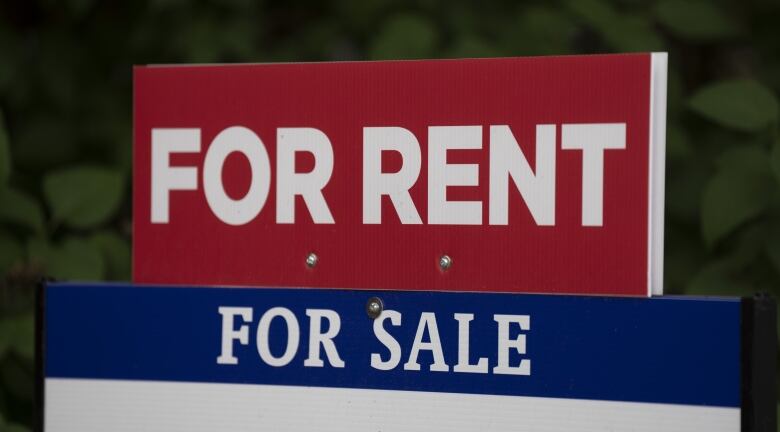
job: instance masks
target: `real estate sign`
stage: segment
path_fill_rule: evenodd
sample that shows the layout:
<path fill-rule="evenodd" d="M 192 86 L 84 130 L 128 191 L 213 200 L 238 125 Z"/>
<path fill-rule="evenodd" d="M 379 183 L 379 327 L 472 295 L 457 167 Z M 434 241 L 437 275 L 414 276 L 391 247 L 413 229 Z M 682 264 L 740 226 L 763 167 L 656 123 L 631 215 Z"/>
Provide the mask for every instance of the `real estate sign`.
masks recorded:
<path fill-rule="evenodd" d="M 134 74 L 134 282 L 151 283 L 304 286 L 308 287 L 606 294 L 645 296 L 662 293 L 663 194 L 666 70 L 666 54 L 619 55 L 459 60 L 136 67 Z"/>
<path fill-rule="evenodd" d="M 754 418 L 763 418 L 768 426 L 776 408 L 773 391 L 774 304 L 745 299 L 650 298 L 388 291 L 61 284 L 48 284 L 44 297 L 44 420 L 46 432 L 71 431 L 298 431 L 302 430 L 347 431 L 383 430 L 502 431 L 758 431 Z"/>

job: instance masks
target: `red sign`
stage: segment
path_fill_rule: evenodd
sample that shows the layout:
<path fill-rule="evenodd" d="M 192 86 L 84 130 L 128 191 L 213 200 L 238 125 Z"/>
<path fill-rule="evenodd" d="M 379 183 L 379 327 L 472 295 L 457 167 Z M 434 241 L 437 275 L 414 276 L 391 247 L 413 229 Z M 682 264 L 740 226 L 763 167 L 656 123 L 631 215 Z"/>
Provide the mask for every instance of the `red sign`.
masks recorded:
<path fill-rule="evenodd" d="M 134 281 L 143 283 L 566 293 L 646 295 L 662 291 L 663 176 L 666 54 L 621 55 L 464 60 L 139 67 L 134 70 Z"/>

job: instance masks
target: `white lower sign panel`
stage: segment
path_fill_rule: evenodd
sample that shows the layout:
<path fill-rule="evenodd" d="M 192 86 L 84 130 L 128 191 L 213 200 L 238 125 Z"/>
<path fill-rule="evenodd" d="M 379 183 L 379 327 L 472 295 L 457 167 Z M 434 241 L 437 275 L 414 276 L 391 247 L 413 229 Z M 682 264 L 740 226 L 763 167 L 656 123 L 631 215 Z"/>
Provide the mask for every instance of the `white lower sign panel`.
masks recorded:
<path fill-rule="evenodd" d="M 751 431 L 744 413 L 754 413 L 756 399 L 746 386 L 743 324 L 748 321 L 744 299 L 618 298 L 493 294 L 283 289 L 179 288 L 49 284 L 44 295 L 43 427 L 48 432 L 147 431 L 494 431 Z M 370 296 L 380 300 L 382 311 L 366 311 Z"/>
<path fill-rule="evenodd" d="M 740 409 L 732 408 L 568 399 L 378 390 L 230 384 L 64 379 L 47 379 L 46 384 L 46 430 L 67 432 L 204 431 L 300 431 L 313 430 L 326 432 L 401 431 L 514 431 L 523 430 L 544 432 L 561 431 L 593 432 L 598 431 L 672 432 L 679 431 L 738 431 L 740 424 Z"/>

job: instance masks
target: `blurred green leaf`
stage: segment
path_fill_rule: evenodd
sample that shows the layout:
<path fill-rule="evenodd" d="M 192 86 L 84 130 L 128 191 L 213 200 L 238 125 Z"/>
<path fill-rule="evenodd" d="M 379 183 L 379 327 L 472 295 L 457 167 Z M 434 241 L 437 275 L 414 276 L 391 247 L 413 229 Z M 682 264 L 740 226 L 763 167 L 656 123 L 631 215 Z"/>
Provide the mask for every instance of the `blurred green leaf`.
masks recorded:
<path fill-rule="evenodd" d="M 0 432 L 30 432 L 31 429 L 23 425 L 17 423 L 11 422 L 6 422 L 5 418 L 0 417 Z"/>
<path fill-rule="evenodd" d="M 756 217 L 765 210 L 769 202 L 769 198 L 774 191 L 775 185 L 771 178 L 766 175 L 765 171 L 758 166 L 755 171 L 732 169 L 719 171 L 709 182 L 704 190 L 702 202 L 701 227 L 704 240 L 708 246 L 712 246 L 739 226 L 750 219 Z"/>
<path fill-rule="evenodd" d="M 227 26 L 207 15 L 195 13 L 187 17 L 178 33 L 171 35 L 176 47 L 176 51 L 184 54 L 183 60 L 190 63 L 210 63 L 222 61 L 223 56 L 230 47 L 226 43 L 225 38 L 236 39 L 233 35 L 237 30 L 231 26 Z M 248 38 L 238 39 L 239 44 L 246 43 Z"/>
<path fill-rule="evenodd" d="M 10 26 L 2 26 L 0 29 L 0 53 L 3 53 L 3 60 L 0 64 L 0 92 L 11 86 L 15 79 L 17 74 L 21 58 L 20 53 L 22 49 L 20 41 L 20 35 L 15 32 Z"/>
<path fill-rule="evenodd" d="M 711 175 L 711 169 L 693 158 L 686 158 L 681 160 L 668 160 L 669 169 L 666 189 L 665 206 L 666 213 L 673 220 L 698 225 L 701 218 L 701 198 Z"/>
<path fill-rule="evenodd" d="M 35 321 L 34 316 L 30 313 L 15 318 L 13 342 L 12 341 L 11 349 L 17 354 L 24 359 L 30 361 L 34 360 L 35 348 Z"/>
<path fill-rule="evenodd" d="M 42 234 L 44 230 L 44 216 L 41 207 L 34 198 L 26 194 L 10 188 L 0 189 L 0 223 L 8 223 L 20 227 L 24 227 L 38 234 Z"/>
<path fill-rule="evenodd" d="M 780 224 L 778 224 L 770 230 L 769 234 L 766 238 L 765 244 L 767 255 L 775 270 L 780 274 Z"/>
<path fill-rule="evenodd" d="M 433 24 L 425 18 L 410 14 L 400 14 L 392 17 L 386 21 L 372 43 L 370 52 L 372 59 L 418 59 L 432 56 L 439 42 L 439 36 Z"/>
<path fill-rule="evenodd" d="M 669 125 L 667 130 L 666 151 L 667 156 L 671 159 L 683 159 L 690 156 L 693 151 L 683 128 L 678 125 Z"/>
<path fill-rule="evenodd" d="M 720 257 L 730 272 L 736 274 L 744 270 L 757 260 L 764 250 L 765 239 L 768 235 L 768 225 L 759 222 L 759 223 L 750 224 L 740 231 L 735 241 L 731 243 L 727 252 Z"/>
<path fill-rule="evenodd" d="M 449 53 L 448 57 L 455 58 L 470 58 L 493 57 L 501 56 L 501 52 L 497 50 L 494 46 L 478 38 L 470 36 L 467 36 L 460 39 L 454 44 Z"/>
<path fill-rule="evenodd" d="M 63 38 L 61 33 L 68 30 L 61 25 L 44 26 L 37 35 L 40 44 L 36 52 L 36 61 L 31 65 L 35 68 L 31 71 L 38 77 L 37 81 L 41 87 L 35 90 L 45 95 L 47 101 L 51 104 L 47 109 L 52 120 L 65 122 L 65 126 L 70 126 L 72 119 L 67 116 L 67 111 L 59 111 L 72 105 L 74 98 L 79 98 L 79 65 L 89 61 L 90 55 L 80 49 L 80 39 L 75 37 Z M 55 152 L 54 143 L 58 144 L 64 137 L 54 137 L 55 140 L 47 143 L 50 150 Z"/>
<path fill-rule="evenodd" d="M 729 245 L 730 247 L 722 254 L 702 267 L 686 288 L 685 293 L 693 295 L 709 295 L 740 296 L 749 295 L 762 289 L 739 276 L 750 271 L 750 267 L 759 257 L 763 253 L 767 230 L 766 224 L 752 224 L 743 229 Z"/>
<path fill-rule="evenodd" d="M 67 237 L 60 245 L 51 245 L 40 239 L 31 239 L 27 246 L 30 261 L 42 266 L 47 276 L 63 280 L 95 281 L 104 279 L 105 273 L 105 264 L 103 256 L 98 248 L 93 242 L 77 237 Z"/>
<path fill-rule="evenodd" d="M 748 173 L 753 176 L 771 177 L 770 166 L 767 162 L 769 156 L 765 147 L 759 144 L 747 144 L 740 146 L 730 147 L 721 153 L 715 160 L 715 166 L 720 170 L 727 170 L 736 171 L 736 174 L 741 175 Z"/>
<path fill-rule="evenodd" d="M 654 11 L 658 21 L 673 34 L 682 38 L 693 41 L 703 41 L 733 37 L 737 32 L 737 27 L 727 15 L 720 10 L 715 2 L 700 0 L 665 0 L 656 4 Z"/>
<path fill-rule="evenodd" d="M 96 0 L 69 0 L 68 3 L 73 14 L 78 18 L 85 16 L 93 7 Z"/>
<path fill-rule="evenodd" d="M 574 38 L 577 27 L 569 16 L 552 7 L 546 6 L 535 6 L 527 9 L 523 9 L 516 25 L 510 26 L 506 38 L 506 44 L 511 53 L 521 55 L 562 55 L 571 51 L 571 42 Z"/>
<path fill-rule="evenodd" d="M 602 29 L 607 27 L 618 20 L 617 14 L 609 3 L 603 0 L 566 0 L 565 4 L 568 10 L 576 16 L 583 20 L 588 26 L 598 29 Z"/>
<path fill-rule="evenodd" d="M 4 274 L 15 264 L 21 261 L 24 255 L 23 249 L 17 240 L 10 234 L 0 229 L 0 277 Z"/>
<path fill-rule="evenodd" d="M 16 423 L 7 423 L 2 425 L 2 431 L 5 432 L 28 432 L 32 430 L 27 427 Z"/>
<path fill-rule="evenodd" d="M 7 356 L 0 364 L 0 379 L 6 391 L 14 397 L 24 401 L 32 401 L 33 397 L 34 381 L 34 377 L 32 361 L 22 359 L 15 356 Z"/>
<path fill-rule="evenodd" d="M 771 151 L 770 160 L 770 164 L 774 174 L 780 185 L 780 138 L 775 140 L 775 141 Z"/>
<path fill-rule="evenodd" d="M 63 116 L 47 115 L 32 115 L 21 120 L 19 125 L 14 130 L 14 139 L 12 145 L 14 160 L 14 168 L 29 173 L 38 173 L 79 159 L 79 148 L 75 140 L 76 127 L 74 123 Z"/>
<path fill-rule="evenodd" d="M 121 203 L 124 183 L 123 177 L 119 171 L 105 168 L 83 166 L 50 173 L 43 179 L 43 187 L 45 198 L 52 210 L 54 220 L 61 221 L 74 228 L 89 228 L 102 224 L 114 215 Z"/>
<path fill-rule="evenodd" d="M 680 119 L 681 115 L 687 108 L 684 104 L 685 100 L 684 95 L 684 86 L 682 72 L 677 67 L 676 63 L 669 64 L 667 80 L 667 113 L 668 123 L 671 124 L 677 122 L 684 126 L 684 123 L 678 119 Z"/>
<path fill-rule="evenodd" d="M 152 9 L 165 9 L 171 7 L 180 6 L 188 2 L 185 0 L 151 0 L 150 5 Z"/>
<path fill-rule="evenodd" d="M 666 255 L 664 263 L 664 276 L 665 294 L 681 294 L 686 286 L 696 274 L 700 266 L 706 259 L 706 250 L 703 246 L 699 235 L 677 225 L 673 223 L 667 223 L 665 237 L 665 247 Z"/>
<path fill-rule="evenodd" d="M 663 41 L 656 33 L 652 27 L 652 23 L 644 16 L 638 15 L 623 14 L 615 10 L 610 3 L 602 0 L 567 0 L 566 5 L 567 9 L 585 24 L 598 32 L 609 47 L 615 50 L 623 52 L 650 51 L 658 51 L 663 49 L 664 45 Z"/>
<path fill-rule="evenodd" d="M 131 255 L 129 243 L 114 232 L 108 231 L 102 231 L 93 235 L 90 240 L 102 254 L 106 267 L 106 278 L 110 280 L 129 281 L 131 270 Z"/>
<path fill-rule="evenodd" d="M 662 39 L 656 33 L 648 19 L 638 16 L 621 16 L 613 22 L 601 29 L 601 33 L 606 43 L 612 48 L 620 52 L 638 52 L 661 51 L 664 49 L 664 44 Z"/>
<path fill-rule="evenodd" d="M 11 160 L 10 145 L 2 111 L 0 111 L 0 188 L 6 185 L 11 173 Z"/>
<path fill-rule="evenodd" d="M 333 0 L 331 3 L 335 10 L 337 16 L 344 25 L 361 30 L 371 27 L 381 15 L 384 10 L 394 2 L 391 0 L 374 0 L 370 1 L 362 0 Z"/>
<path fill-rule="evenodd" d="M 699 114 L 723 126 L 743 131 L 752 132 L 765 128 L 778 119 L 778 102 L 775 96 L 770 90 L 754 80 L 744 79 L 735 79 L 711 84 L 696 92 L 689 102 L 690 107 Z"/>
<path fill-rule="evenodd" d="M 35 329 L 34 318 L 31 313 L 10 317 L 4 317 L 0 322 L 0 359 L 4 358 L 8 352 L 14 352 L 24 360 L 32 361 L 34 357 Z"/>
<path fill-rule="evenodd" d="M 749 286 L 732 277 L 725 263 L 719 261 L 710 264 L 702 268 L 685 289 L 685 294 L 699 296 L 743 296 L 751 294 L 754 290 Z"/>

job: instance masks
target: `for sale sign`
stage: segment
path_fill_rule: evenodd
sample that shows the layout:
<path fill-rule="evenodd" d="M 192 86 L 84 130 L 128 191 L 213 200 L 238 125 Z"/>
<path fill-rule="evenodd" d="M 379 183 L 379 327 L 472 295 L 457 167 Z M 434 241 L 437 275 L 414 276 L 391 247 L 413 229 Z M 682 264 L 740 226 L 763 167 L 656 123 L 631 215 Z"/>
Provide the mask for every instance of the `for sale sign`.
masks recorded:
<path fill-rule="evenodd" d="M 161 287 L 116 285 L 47 284 L 43 302 L 42 375 L 42 415 L 46 431 L 357 431 L 631 431 L 726 432 L 771 430 L 756 426 L 756 418 L 770 424 L 775 409 L 773 360 L 774 330 L 774 302 L 747 299 L 653 298 L 390 291 L 248 288 Z"/>
<path fill-rule="evenodd" d="M 140 67 L 135 69 L 134 220 L 134 278 L 136 282 L 331 287 L 647 295 L 662 292 L 662 213 L 666 54 L 627 55 L 467 60 Z"/>

